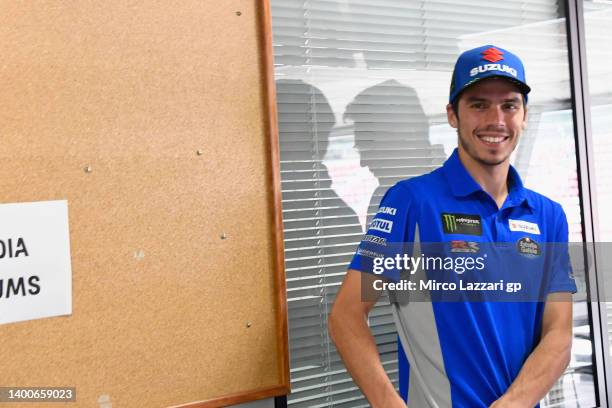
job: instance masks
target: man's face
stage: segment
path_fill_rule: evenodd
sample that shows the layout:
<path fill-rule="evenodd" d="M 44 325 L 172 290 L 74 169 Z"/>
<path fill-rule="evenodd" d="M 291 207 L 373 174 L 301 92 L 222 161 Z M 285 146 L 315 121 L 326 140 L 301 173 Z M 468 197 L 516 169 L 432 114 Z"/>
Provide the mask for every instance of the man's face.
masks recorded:
<path fill-rule="evenodd" d="M 516 147 L 522 130 L 526 128 L 526 109 L 523 103 L 523 98 L 517 86 L 506 80 L 498 78 L 491 78 L 479 82 L 466 89 L 460 96 L 458 107 L 458 115 L 453 111 L 451 105 L 447 105 L 447 113 L 449 124 L 458 130 L 459 139 L 458 148 L 474 161 L 486 166 L 495 166 L 506 162 Z"/>

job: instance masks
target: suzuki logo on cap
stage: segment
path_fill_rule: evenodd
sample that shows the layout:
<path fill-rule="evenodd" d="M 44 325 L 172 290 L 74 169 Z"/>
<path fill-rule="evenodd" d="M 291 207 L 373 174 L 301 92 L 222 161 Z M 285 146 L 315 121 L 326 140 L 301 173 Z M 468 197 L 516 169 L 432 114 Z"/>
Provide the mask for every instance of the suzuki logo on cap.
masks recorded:
<path fill-rule="evenodd" d="M 495 48 L 491 47 L 481 53 L 483 59 L 493 63 L 503 60 L 503 52 Z"/>

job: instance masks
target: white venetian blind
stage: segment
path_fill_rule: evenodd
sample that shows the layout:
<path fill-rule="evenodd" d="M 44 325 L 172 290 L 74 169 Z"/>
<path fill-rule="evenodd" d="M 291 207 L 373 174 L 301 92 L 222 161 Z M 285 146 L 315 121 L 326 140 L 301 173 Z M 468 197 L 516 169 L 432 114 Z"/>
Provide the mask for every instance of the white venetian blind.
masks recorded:
<path fill-rule="evenodd" d="M 529 174 L 536 162 L 532 156 L 535 134 L 555 132 L 548 129 L 546 112 L 571 109 L 563 5 L 551 0 L 489 2 L 461 0 L 435 1 L 377 0 L 271 0 L 281 155 L 281 171 L 289 318 L 290 363 L 292 391 L 288 398 L 289 405 L 296 407 L 365 407 L 369 406 L 347 372 L 327 333 L 327 316 L 351 258 L 368 222 L 387 188 L 400 180 L 428 172 L 441 165 L 456 144 L 456 133 L 447 125 L 445 110 L 452 68 L 458 54 L 465 49 L 489 43 L 514 50 L 527 61 L 528 79 L 535 90 L 530 99 L 530 130 L 514 161 L 522 173 Z M 382 299 L 370 314 L 370 325 L 386 371 L 397 386 L 397 337 L 388 302 Z M 560 191 L 568 197 L 564 206 L 569 213 L 578 215 L 574 230 L 580 226 L 577 192 Z"/>
<path fill-rule="evenodd" d="M 594 156 L 596 188 L 596 195 L 599 221 L 598 225 L 600 240 L 606 243 L 600 247 L 606 250 L 612 241 L 612 214 L 609 210 L 612 206 L 612 189 L 610 181 L 612 177 L 612 115 L 612 84 L 610 80 L 612 73 L 612 50 L 609 45 L 612 38 L 612 1 L 584 1 L 584 17 L 589 88 L 591 105 L 591 116 L 592 138 L 594 145 Z M 610 347 L 612 351 L 612 302 L 607 302 L 608 316 L 608 332 L 611 342 Z M 611 287 L 609 283 L 612 278 L 608 273 L 612 267 L 609 263 L 609 257 L 603 256 L 608 261 L 604 265 L 606 288 Z M 611 300 L 612 294 L 607 292 L 605 300 Z"/>

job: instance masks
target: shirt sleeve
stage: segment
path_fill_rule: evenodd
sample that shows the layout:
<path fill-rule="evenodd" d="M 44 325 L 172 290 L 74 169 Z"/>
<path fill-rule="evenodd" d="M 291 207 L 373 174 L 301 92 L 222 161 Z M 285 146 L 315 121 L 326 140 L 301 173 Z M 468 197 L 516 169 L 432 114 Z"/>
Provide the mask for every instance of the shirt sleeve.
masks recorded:
<path fill-rule="evenodd" d="M 567 292 L 576 293 L 577 289 L 570 259 L 568 243 L 568 225 L 566 215 L 560 205 L 557 205 L 558 210 L 555 226 L 555 237 L 554 242 L 548 243 L 552 248 L 551 277 L 548 287 L 548 293 L 561 292 Z"/>
<path fill-rule="evenodd" d="M 398 266 L 399 262 L 395 262 L 396 258 L 403 256 L 407 239 L 408 223 L 408 213 L 410 209 L 410 198 L 407 188 L 397 184 L 389 188 L 382 199 L 377 213 L 371 222 L 350 263 L 349 268 L 368 273 L 379 275 L 397 281 L 401 270 Z"/>

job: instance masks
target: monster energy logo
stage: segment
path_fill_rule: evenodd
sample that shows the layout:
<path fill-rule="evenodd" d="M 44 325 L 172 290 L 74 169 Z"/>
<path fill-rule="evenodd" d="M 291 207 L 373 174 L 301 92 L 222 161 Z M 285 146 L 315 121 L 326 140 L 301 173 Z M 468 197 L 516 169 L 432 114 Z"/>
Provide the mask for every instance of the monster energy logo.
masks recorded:
<path fill-rule="evenodd" d="M 480 235 L 482 235 L 481 219 L 479 215 L 448 213 L 443 213 L 441 214 L 444 232 L 450 234 Z"/>
<path fill-rule="evenodd" d="M 455 216 L 452 214 L 442 214 L 445 226 L 445 230 L 450 231 L 448 232 L 453 232 L 457 230 L 457 226 Z"/>

